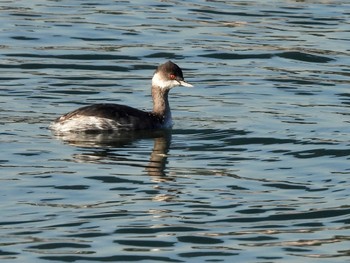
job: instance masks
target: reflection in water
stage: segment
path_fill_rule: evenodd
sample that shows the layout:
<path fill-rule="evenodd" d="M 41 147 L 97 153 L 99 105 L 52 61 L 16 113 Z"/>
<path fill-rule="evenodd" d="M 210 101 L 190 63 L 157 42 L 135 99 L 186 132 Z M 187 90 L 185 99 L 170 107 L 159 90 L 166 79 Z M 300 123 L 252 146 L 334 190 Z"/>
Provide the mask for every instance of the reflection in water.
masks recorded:
<path fill-rule="evenodd" d="M 155 180 L 165 181 L 169 180 L 166 176 L 165 172 L 167 160 L 167 155 L 171 142 L 171 131 L 167 130 L 161 130 L 157 131 L 152 131 L 142 132 L 138 131 L 128 132 L 102 133 L 75 133 L 55 134 L 55 137 L 71 145 L 91 150 L 92 151 L 75 154 L 73 156 L 75 161 L 81 162 L 100 163 L 123 162 L 128 161 L 133 163 L 133 160 L 129 160 L 125 154 L 116 153 L 115 148 L 121 148 L 126 147 L 134 143 L 135 141 L 143 139 L 154 139 L 154 144 L 152 152 L 150 154 L 149 163 L 146 167 L 146 171 Z"/>
<path fill-rule="evenodd" d="M 158 137 L 154 138 L 154 146 L 151 155 L 149 164 L 146 169 L 147 169 L 148 174 L 151 176 L 161 177 L 165 177 L 166 176 L 165 171 L 167 159 L 167 154 L 170 146 L 171 140 L 171 134 L 169 133 L 164 135 L 166 136 Z"/>
<path fill-rule="evenodd" d="M 350 221 L 349 198 L 350 177 L 349 116 L 350 97 L 349 88 L 349 1 L 181 1 L 157 1 L 148 2 L 118 1 L 23 1 L 1 1 L 1 75 L 2 83 L 0 100 L 1 116 L 1 187 L 0 262 L 35 262 L 47 261 L 64 262 L 128 262 L 132 261 L 163 262 L 344 262 L 349 260 Z M 124 101 L 141 108 L 148 108 L 148 86 L 144 77 L 154 70 L 154 65 L 168 59 L 183 63 L 198 84 L 188 97 L 179 89 L 173 92 L 177 122 L 170 141 L 170 133 L 126 134 L 71 134 L 57 137 L 69 145 L 64 147 L 48 137 L 46 128 L 53 117 L 68 108 L 103 102 L 119 103 Z"/>

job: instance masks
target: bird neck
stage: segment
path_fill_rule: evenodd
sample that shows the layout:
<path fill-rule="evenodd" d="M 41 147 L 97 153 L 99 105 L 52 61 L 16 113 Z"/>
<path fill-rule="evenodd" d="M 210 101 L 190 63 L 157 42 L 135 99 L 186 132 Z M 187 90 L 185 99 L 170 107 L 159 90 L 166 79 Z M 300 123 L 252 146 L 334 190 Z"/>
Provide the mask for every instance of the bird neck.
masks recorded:
<path fill-rule="evenodd" d="M 153 108 L 153 114 L 165 120 L 171 119 L 171 113 L 168 98 L 169 89 L 160 88 L 160 87 L 153 85 L 152 84 L 152 88 Z"/>

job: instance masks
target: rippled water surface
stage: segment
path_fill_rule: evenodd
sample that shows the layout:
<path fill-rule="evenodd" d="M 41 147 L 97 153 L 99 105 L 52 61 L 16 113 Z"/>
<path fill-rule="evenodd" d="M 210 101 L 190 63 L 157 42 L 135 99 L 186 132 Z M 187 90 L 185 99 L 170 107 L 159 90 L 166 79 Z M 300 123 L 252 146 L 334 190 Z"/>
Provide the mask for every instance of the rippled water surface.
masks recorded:
<path fill-rule="evenodd" d="M 1 175 L 0 258 L 1 262 L 200 262 L 345 262 L 350 260 L 350 212 L 349 197 L 350 175 L 349 111 L 350 103 L 350 5 L 348 1 L 195 1 L 78 1 L 21 0 L 0 2 L 1 93 L 0 102 Z M 194 89 L 178 88 L 171 91 L 170 98 L 175 125 L 172 131 L 143 132 L 124 134 L 55 136 L 46 128 L 53 119 L 82 105 L 101 102 L 123 103 L 143 109 L 151 109 L 150 79 L 157 65 L 170 59 L 181 66 L 187 81 L 195 85 Z"/>

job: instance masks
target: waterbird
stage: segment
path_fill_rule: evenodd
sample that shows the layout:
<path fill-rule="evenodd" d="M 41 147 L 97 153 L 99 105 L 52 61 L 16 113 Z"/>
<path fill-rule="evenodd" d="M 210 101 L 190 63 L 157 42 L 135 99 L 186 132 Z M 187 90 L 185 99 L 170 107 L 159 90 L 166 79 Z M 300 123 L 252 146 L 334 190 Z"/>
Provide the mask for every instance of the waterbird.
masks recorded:
<path fill-rule="evenodd" d="M 100 103 L 82 107 L 57 118 L 48 128 L 58 133 L 75 132 L 92 132 L 144 130 L 167 129 L 171 128 L 173 125 L 172 117 L 168 97 L 169 91 L 175 86 L 193 87 L 194 86 L 185 81 L 180 67 L 171 61 L 167 62 L 158 66 L 153 75 L 152 82 L 152 87 L 153 111 L 145 111 L 124 105 L 108 103 Z"/>

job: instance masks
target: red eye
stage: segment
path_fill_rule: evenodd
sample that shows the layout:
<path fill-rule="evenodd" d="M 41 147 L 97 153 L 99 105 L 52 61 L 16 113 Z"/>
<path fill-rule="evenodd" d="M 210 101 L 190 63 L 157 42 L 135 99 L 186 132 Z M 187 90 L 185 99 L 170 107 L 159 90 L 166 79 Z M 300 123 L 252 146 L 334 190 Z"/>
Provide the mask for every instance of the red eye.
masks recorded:
<path fill-rule="evenodd" d="M 177 77 L 173 74 L 170 74 L 170 79 L 173 80 Z"/>

